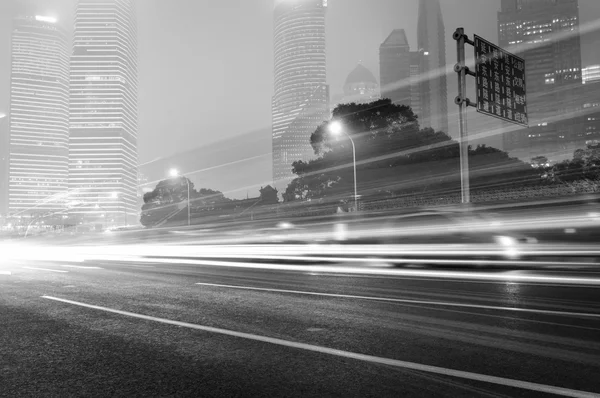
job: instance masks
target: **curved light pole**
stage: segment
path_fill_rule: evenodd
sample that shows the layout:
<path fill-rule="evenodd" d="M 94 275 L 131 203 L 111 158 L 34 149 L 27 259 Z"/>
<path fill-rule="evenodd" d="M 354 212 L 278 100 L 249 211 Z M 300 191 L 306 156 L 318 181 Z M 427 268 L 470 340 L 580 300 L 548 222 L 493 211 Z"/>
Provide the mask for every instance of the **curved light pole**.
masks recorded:
<path fill-rule="evenodd" d="M 189 180 L 185 177 L 183 177 L 186 182 L 187 186 L 187 210 L 188 226 L 192 225 L 191 224 L 190 200 L 190 189 Z M 169 171 L 169 175 L 173 178 L 178 177 L 180 176 L 179 171 L 174 168 Z"/>
<path fill-rule="evenodd" d="M 339 121 L 333 121 L 328 126 L 329 130 L 333 135 L 337 135 L 344 134 L 350 141 L 352 146 L 353 158 L 354 185 L 354 197 L 355 211 L 358 212 L 358 204 L 357 185 L 356 162 L 355 144 L 353 140 L 349 134 L 347 134 L 342 125 Z"/>

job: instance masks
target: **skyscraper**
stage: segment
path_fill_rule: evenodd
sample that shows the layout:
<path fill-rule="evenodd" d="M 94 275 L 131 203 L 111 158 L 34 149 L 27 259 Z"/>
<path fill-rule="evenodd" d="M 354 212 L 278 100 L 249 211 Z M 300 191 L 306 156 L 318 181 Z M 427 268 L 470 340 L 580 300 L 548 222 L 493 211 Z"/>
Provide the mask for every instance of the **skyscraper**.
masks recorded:
<path fill-rule="evenodd" d="M 429 87 L 424 84 L 423 78 L 422 80 L 423 60 L 424 56 L 422 51 L 410 51 L 410 85 L 411 91 L 410 106 L 415 114 L 420 117 L 423 112 L 423 108 L 422 97 L 424 96 L 423 89 Z"/>
<path fill-rule="evenodd" d="M 11 78 L 9 124 L 8 185 L 8 213 L 17 216 L 41 216 L 64 209 L 68 178 L 68 94 L 68 52 L 66 35 L 52 17 L 15 17 L 13 24 L 11 52 Z"/>
<path fill-rule="evenodd" d="M 395 104 L 411 106 L 414 113 L 418 115 L 420 119 L 423 117 L 423 110 L 421 98 L 425 95 L 421 92 L 430 86 L 423 83 L 422 74 L 424 72 L 423 55 L 423 51 L 410 51 L 410 47 L 404 29 L 394 29 L 380 46 L 379 52 L 380 62 L 380 74 L 382 98 L 390 98 Z"/>
<path fill-rule="evenodd" d="M 424 85 L 421 98 L 422 108 L 420 123 L 422 127 L 431 127 L 437 131 L 448 132 L 447 86 L 446 71 L 446 60 L 445 51 L 446 47 L 445 36 L 445 29 L 439 0 L 419 0 L 418 28 L 417 35 L 418 49 L 423 55 L 423 67 L 421 77 Z"/>
<path fill-rule="evenodd" d="M 276 185 L 278 181 L 284 181 L 293 177 L 291 170 L 293 161 L 300 160 L 306 161 L 315 156 L 309 141 L 311 135 L 320 123 L 329 118 L 329 90 L 326 84 L 326 54 L 325 19 L 327 0 L 276 0 L 274 14 L 274 53 L 275 91 L 272 100 L 272 135 L 273 179 Z"/>
<path fill-rule="evenodd" d="M 380 76 L 382 97 L 391 99 L 394 103 L 398 104 L 409 105 L 411 97 L 410 74 L 411 58 L 409 45 L 404 29 L 394 29 L 380 46 L 379 50 L 380 64 Z"/>
<path fill-rule="evenodd" d="M 503 135 L 505 151 L 515 151 L 516 155 L 524 158 L 543 155 L 551 158 L 563 152 L 571 152 L 570 143 L 577 140 L 576 123 L 562 123 L 560 119 L 577 111 L 578 105 L 577 91 L 582 85 L 578 0 L 502 0 L 501 9 L 498 13 L 498 24 L 499 44 L 510 51 L 513 47 L 525 60 L 529 121 L 530 129 L 523 129 Z"/>
<path fill-rule="evenodd" d="M 70 65 L 70 103 L 69 186 L 71 194 L 80 205 L 71 209 L 71 214 L 82 217 L 88 222 L 112 225 L 137 222 L 137 196 L 138 167 L 137 146 L 137 37 L 135 0 L 79 0 L 76 9 L 73 49 Z"/>

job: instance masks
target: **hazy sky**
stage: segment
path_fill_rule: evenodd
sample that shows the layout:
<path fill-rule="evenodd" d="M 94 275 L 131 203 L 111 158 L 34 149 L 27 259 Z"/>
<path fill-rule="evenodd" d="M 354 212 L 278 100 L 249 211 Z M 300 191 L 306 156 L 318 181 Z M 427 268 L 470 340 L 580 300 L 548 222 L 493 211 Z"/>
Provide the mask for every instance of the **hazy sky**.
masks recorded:
<path fill-rule="evenodd" d="M 138 0 L 139 80 L 139 159 L 144 163 L 247 133 L 254 132 L 256 145 L 251 148 L 234 146 L 227 160 L 221 157 L 202 167 L 218 166 L 220 160 L 224 162 L 249 157 L 256 157 L 225 185 L 215 170 L 211 176 L 203 176 L 201 185 L 223 190 L 231 190 L 235 184 L 268 182 L 270 178 L 270 155 L 271 98 L 273 91 L 273 0 Z M 416 45 L 417 0 L 329 0 L 327 19 L 327 44 L 328 80 L 333 95 L 341 92 L 345 78 L 359 60 L 378 77 L 378 46 L 393 28 L 405 28 L 412 47 Z M 447 39 L 447 63 L 455 63 L 456 51 L 451 35 L 456 27 L 463 26 L 469 35 L 476 33 L 492 41 L 497 42 L 496 14 L 501 0 L 441 0 Z M 9 93 L 11 19 L 20 0 L 0 0 L 0 112 L 8 110 Z M 24 0 L 40 13 L 53 13 L 70 29 L 76 0 Z M 600 17 L 600 0 L 579 0 L 582 24 Z M 494 119 L 482 119 L 473 113 L 469 116 L 472 128 L 478 131 L 497 128 L 499 123 Z M 587 49 L 584 42 L 583 64 L 600 63 L 598 47 Z M 456 78 L 449 75 L 449 100 L 456 95 Z M 455 106 L 449 106 L 451 134 L 455 134 Z M 497 137 L 488 142 L 498 146 L 501 140 Z M 199 149 L 197 157 L 210 155 Z"/>

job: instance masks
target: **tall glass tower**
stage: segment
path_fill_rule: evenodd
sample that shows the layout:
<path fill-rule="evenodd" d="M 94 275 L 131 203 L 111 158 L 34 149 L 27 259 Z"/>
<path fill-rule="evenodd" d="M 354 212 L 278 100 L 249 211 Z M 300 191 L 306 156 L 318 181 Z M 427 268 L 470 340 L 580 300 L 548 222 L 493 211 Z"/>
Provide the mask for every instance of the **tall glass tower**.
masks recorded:
<path fill-rule="evenodd" d="M 135 0 L 79 0 L 76 8 L 73 50 L 70 65 L 70 101 L 69 188 L 74 200 L 79 204 L 70 210 L 72 215 L 82 217 L 86 222 L 110 226 L 136 222 L 138 218 L 137 199 L 138 162 L 137 149 L 137 36 Z"/>
<path fill-rule="evenodd" d="M 448 132 L 447 83 L 445 70 L 446 66 L 446 54 L 445 29 L 439 0 L 420 0 L 419 5 L 418 27 L 417 38 L 419 50 L 422 54 L 422 75 L 423 83 L 421 99 L 422 108 L 420 122 L 421 127 L 431 127 L 437 131 Z"/>
<path fill-rule="evenodd" d="M 65 34 L 54 18 L 41 16 L 14 18 L 11 51 L 11 75 L 8 156 L 8 213 L 14 216 L 31 217 L 41 217 L 64 209 L 68 178 L 68 106 L 69 92 L 68 71 L 69 67 L 67 41 Z"/>
<path fill-rule="evenodd" d="M 306 161 L 315 156 L 309 141 L 311 135 L 322 121 L 329 118 L 329 90 L 326 84 L 326 53 L 325 20 L 327 0 L 276 0 L 274 16 L 274 51 L 275 91 L 272 101 L 272 129 L 273 177 L 274 183 L 292 178 L 292 163 L 297 160 Z"/>

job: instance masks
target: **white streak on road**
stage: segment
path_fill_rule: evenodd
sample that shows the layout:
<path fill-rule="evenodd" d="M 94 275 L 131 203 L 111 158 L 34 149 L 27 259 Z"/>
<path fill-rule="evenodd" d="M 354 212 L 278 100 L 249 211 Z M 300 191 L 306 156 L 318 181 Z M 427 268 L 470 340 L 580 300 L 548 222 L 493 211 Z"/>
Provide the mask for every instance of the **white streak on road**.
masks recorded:
<path fill-rule="evenodd" d="M 23 267 L 24 269 L 33 270 L 47 271 L 51 272 L 62 273 L 67 273 L 70 271 L 58 270 L 51 269 L 32 267 Z"/>
<path fill-rule="evenodd" d="M 11 271 L 0 271 L 0 275 L 12 275 Z"/>
<path fill-rule="evenodd" d="M 42 298 L 64 303 L 134 318 L 213 333 L 256 341 L 313 352 L 358 360 L 373 363 L 420 371 L 459 378 L 524 389 L 569 397 L 588 398 L 594 397 L 600 398 L 600 394 L 529 382 L 457 370 L 398 360 L 339 350 L 326 347 L 291 341 L 264 336 L 218 328 L 177 321 L 124 311 L 50 296 L 41 296 Z"/>
<path fill-rule="evenodd" d="M 263 291 L 267 292 L 309 295 L 329 297 L 367 300 L 426 305 L 452 307 L 456 307 L 480 309 L 519 312 L 543 314 L 549 315 L 600 318 L 600 313 L 586 313 L 546 310 L 511 307 L 492 306 L 484 305 L 423 300 L 405 299 L 365 296 L 326 293 L 302 291 L 254 287 L 206 283 L 195 283 L 198 285 L 246 290 Z"/>
<path fill-rule="evenodd" d="M 281 271 L 298 271 L 302 272 L 370 275 L 425 278 L 442 279 L 456 279 L 462 281 L 468 280 L 487 281 L 494 281 L 500 283 L 512 282 L 519 283 L 526 283 L 574 285 L 600 286 L 600 277 L 578 277 L 525 274 L 492 273 L 468 271 L 448 271 L 413 269 L 397 269 L 370 267 L 332 266 L 298 265 L 271 264 L 227 261 L 202 260 L 178 258 L 160 258 L 146 259 L 140 258 L 139 261 L 151 261 L 155 263 L 199 265 L 253 269 L 259 269 Z"/>
<path fill-rule="evenodd" d="M 84 269 L 88 269 L 99 270 L 104 268 L 92 266 L 84 266 L 66 265 L 59 265 L 62 267 L 69 268 Z"/>

